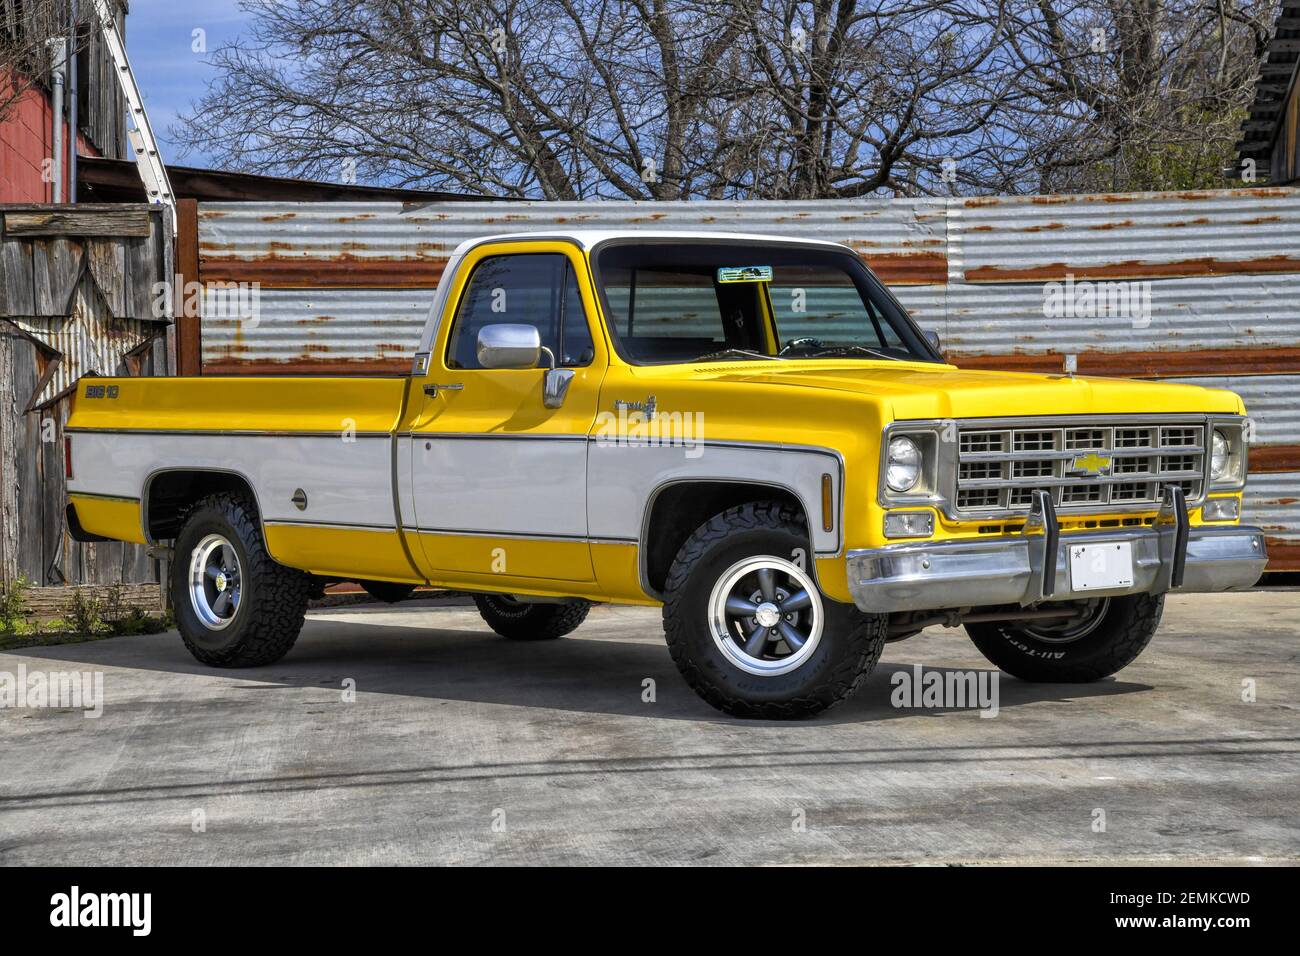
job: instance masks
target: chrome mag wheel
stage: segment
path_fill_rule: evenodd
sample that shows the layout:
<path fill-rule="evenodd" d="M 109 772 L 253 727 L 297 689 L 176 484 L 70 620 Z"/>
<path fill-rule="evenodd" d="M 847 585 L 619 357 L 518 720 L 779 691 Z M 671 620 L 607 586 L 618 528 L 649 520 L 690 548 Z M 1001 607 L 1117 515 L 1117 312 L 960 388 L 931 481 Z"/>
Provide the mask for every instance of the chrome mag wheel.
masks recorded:
<path fill-rule="evenodd" d="M 219 534 L 209 534 L 198 543 L 191 553 L 189 573 L 189 593 L 192 606 L 201 623 L 210 630 L 220 630 L 228 626 L 237 612 L 241 596 L 242 571 L 236 550 L 226 538 Z"/>
<path fill-rule="evenodd" d="M 778 676 L 795 670 L 811 657 L 821 639 L 824 620 L 823 600 L 811 575 L 786 559 L 770 555 L 759 555 L 739 561 L 726 570 L 714 584 L 708 605 L 710 629 L 715 644 L 729 662 L 747 673 L 762 676 Z"/>

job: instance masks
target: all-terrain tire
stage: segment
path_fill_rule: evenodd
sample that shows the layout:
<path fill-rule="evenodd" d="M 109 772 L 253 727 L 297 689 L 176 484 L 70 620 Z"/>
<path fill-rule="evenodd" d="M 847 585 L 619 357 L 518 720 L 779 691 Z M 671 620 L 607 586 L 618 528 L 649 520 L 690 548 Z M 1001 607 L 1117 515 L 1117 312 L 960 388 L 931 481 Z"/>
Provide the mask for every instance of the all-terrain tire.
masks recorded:
<path fill-rule="evenodd" d="M 216 667 L 250 667 L 270 664 L 283 658 L 293 646 L 302 627 L 312 585 L 311 575 L 279 564 L 271 558 L 264 541 L 256 508 L 246 496 L 223 492 L 200 499 L 188 510 L 175 543 L 175 556 L 171 569 L 171 592 L 178 628 L 187 649 L 199 662 Z M 228 622 L 218 630 L 204 623 L 191 596 L 191 560 L 200 543 L 218 534 L 232 545 L 238 560 L 240 585 L 239 599 Z"/>
<path fill-rule="evenodd" d="M 1044 640 L 1019 622 L 995 622 L 967 623 L 965 627 L 974 644 L 990 662 L 1006 673 L 1025 681 L 1053 683 L 1082 683 L 1095 681 L 1114 674 L 1133 662 L 1149 644 L 1161 620 L 1165 595 L 1138 594 L 1109 599 L 1101 609 L 1092 629 L 1072 640 Z"/>
<path fill-rule="evenodd" d="M 498 634 L 509 639 L 534 641 L 555 639 L 568 634 L 582 624 L 592 605 L 585 601 L 575 601 L 557 604 L 535 603 L 524 603 L 503 595 L 478 594 L 474 596 L 474 601 L 484 621 Z"/>
<path fill-rule="evenodd" d="M 791 719 L 816 715 L 851 696 L 875 667 L 886 641 L 888 617 L 860 612 L 855 606 L 835 601 L 818 592 L 823 619 L 820 639 L 809 657 L 795 669 L 778 675 L 748 673 L 726 656 L 715 638 L 710 605 L 715 588 L 727 573 L 748 559 L 770 556 L 786 560 L 798 553 L 812 560 L 806 525 L 797 510 L 777 502 L 756 502 L 730 508 L 701 525 L 680 548 L 669 571 L 664 591 L 663 623 L 670 653 L 683 678 L 707 703 L 728 714 L 746 718 Z"/>
<path fill-rule="evenodd" d="M 372 597 L 378 601 L 391 604 L 398 603 L 409 598 L 415 589 L 415 585 L 383 581 L 367 581 L 358 582 L 363 589 Z"/>

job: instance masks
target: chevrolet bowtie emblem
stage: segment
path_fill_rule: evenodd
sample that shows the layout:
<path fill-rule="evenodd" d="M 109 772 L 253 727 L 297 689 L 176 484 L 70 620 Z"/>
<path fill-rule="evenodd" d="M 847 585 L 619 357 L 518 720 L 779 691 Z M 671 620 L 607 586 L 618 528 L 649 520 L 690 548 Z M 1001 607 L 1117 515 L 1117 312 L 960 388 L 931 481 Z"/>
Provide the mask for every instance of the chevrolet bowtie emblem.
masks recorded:
<path fill-rule="evenodd" d="M 1094 453 L 1076 456 L 1071 460 L 1069 470 L 1071 474 L 1097 476 L 1108 473 L 1112 466 L 1112 458 Z"/>

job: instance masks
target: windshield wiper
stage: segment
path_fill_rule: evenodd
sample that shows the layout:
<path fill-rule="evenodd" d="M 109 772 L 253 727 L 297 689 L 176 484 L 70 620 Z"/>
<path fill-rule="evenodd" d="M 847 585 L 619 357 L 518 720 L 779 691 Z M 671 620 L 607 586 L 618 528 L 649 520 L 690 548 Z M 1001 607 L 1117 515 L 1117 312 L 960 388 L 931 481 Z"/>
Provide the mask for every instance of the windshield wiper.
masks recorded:
<path fill-rule="evenodd" d="M 905 361 L 903 359 L 880 352 L 858 345 L 846 345 L 821 350 L 812 354 L 812 358 L 824 356 L 843 354 L 865 354 L 891 361 Z"/>
<path fill-rule="evenodd" d="M 728 348 L 696 357 L 693 361 L 703 361 L 729 357 L 757 358 L 767 360 L 780 360 L 778 356 L 770 355 L 750 350 L 737 348 Z"/>

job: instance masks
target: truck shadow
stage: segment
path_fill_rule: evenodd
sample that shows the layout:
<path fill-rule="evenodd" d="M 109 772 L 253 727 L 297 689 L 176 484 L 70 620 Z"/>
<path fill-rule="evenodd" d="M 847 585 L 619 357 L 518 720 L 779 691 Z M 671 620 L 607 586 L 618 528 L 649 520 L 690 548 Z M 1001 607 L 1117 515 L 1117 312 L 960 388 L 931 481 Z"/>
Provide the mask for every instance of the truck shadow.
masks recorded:
<path fill-rule="evenodd" d="M 321 703 L 337 701 L 346 680 L 353 680 L 358 695 L 385 694 L 608 715 L 703 722 L 778 724 L 774 722 L 740 721 L 717 712 L 694 694 L 677 672 L 659 634 L 603 634 L 607 627 L 566 639 L 533 643 L 506 640 L 486 630 L 462 627 L 430 628 L 330 620 L 328 616 L 313 616 L 292 652 L 283 661 L 264 667 L 233 670 L 209 668 L 192 659 L 175 631 L 159 635 L 119 638 L 84 644 L 28 648 L 0 653 L 0 670 L 14 672 L 13 655 L 46 660 L 51 670 L 115 668 L 224 679 L 232 693 L 253 695 L 291 688 L 318 688 Z M 894 659 L 898 650 L 887 650 L 887 655 L 853 698 L 823 715 L 794 725 L 845 724 L 930 717 L 977 708 L 976 700 L 966 707 L 922 706 L 919 692 L 902 693 L 900 672 L 910 682 L 951 681 L 972 674 L 985 691 L 997 682 L 996 705 L 1002 711 L 1044 702 L 1058 703 L 1152 690 L 1149 685 L 1113 678 L 1090 684 L 1032 684 L 1016 680 L 989 667 L 960 669 L 925 665 Z M 112 677 L 106 679 L 106 704 L 112 706 Z M 166 687 L 150 689 L 150 693 L 166 693 Z M 652 685 L 655 700 L 645 700 Z"/>

